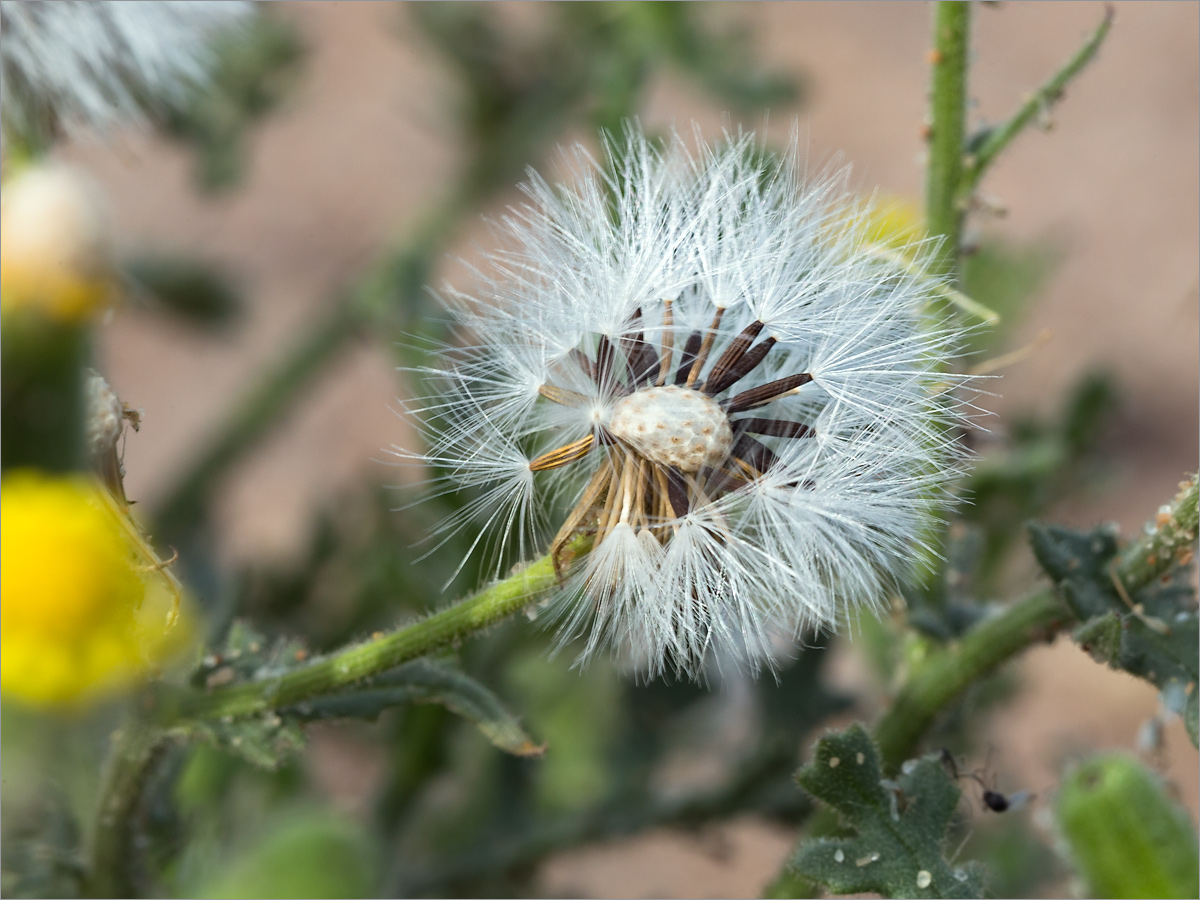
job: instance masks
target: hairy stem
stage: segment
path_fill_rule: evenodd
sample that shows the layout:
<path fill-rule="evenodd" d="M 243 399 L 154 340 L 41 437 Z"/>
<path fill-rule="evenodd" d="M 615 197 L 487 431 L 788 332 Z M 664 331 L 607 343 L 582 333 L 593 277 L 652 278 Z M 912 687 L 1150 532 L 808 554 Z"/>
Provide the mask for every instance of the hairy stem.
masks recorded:
<path fill-rule="evenodd" d="M 1051 106 L 1061 99 L 1066 86 L 1094 57 L 1107 36 L 1115 16 L 1115 9 L 1109 3 L 1102 21 L 1085 43 L 1058 72 L 1028 97 L 1017 111 L 1007 122 L 982 134 L 977 140 L 973 140 L 962 171 L 957 191 L 957 205 L 964 210 L 969 203 L 971 195 L 981 178 L 997 157 L 1019 133 L 1038 117 L 1044 116 Z"/>
<path fill-rule="evenodd" d="M 191 719 L 218 719 L 258 714 L 322 696 L 471 636 L 525 608 L 559 583 L 551 557 L 547 556 L 477 594 L 413 624 L 399 628 L 272 677 L 201 693 L 160 693 L 150 698 L 157 720 L 152 724 L 134 719 L 116 738 L 105 775 L 93 832 L 89 892 L 96 897 L 134 896 L 134 853 L 132 823 L 146 779 L 173 729 Z M 582 537 L 568 547 L 567 552 L 585 552 L 591 542 Z"/>
<path fill-rule="evenodd" d="M 942 0 L 935 7 L 932 64 L 930 143 L 926 180 L 926 225 L 931 235 L 942 238 L 934 263 L 939 272 L 957 283 L 960 240 L 964 208 L 957 202 L 964 161 L 968 58 L 971 4 L 954 0 Z"/>
<path fill-rule="evenodd" d="M 911 674 L 874 730 L 885 770 L 894 771 L 910 756 L 939 713 L 973 683 L 1035 643 L 1052 639 L 1061 628 L 1073 621 L 1073 616 L 1050 589 L 1014 604 L 1002 614 L 975 627 L 958 642 L 933 651 Z"/>
<path fill-rule="evenodd" d="M 116 737 L 109 758 L 93 826 L 87 892 L 91 897 L 130 897 L 138 895 L 135 872 L 135 861 L 138 855 L 134 837 L 134 818 L 143 793 L 144 785 L 168 740 L 166 733 L 133 717 Z"/>
<path fill-rule="evenodd" d="M 1200 527 L 1200 476 L 1193 475 L 1189 480 L 1181 483 L 1177 494 L 1171 503 L 1162 507 L 1156 515 L 1152 530 L 1144 529 L 1141 537 L 1122 552 L 1116 566 L 1116 572 L 1127 589 L 1132 592 L 1148 584 L 1177 562 L 1183 562 L 1190 558 Z"/>
<path fill-rule="evenodd" d="M 464 639 L 520 611 L 559 583 L 551 556 L 546 556 L 490 587 L 420 621 L 374 637 L 275 676 L 218 689 L 205 694 L 191 693 L 164 703 L 163 719 L 171 724 L 187 719 L 207 719 L 251 715 L 290 706 L 333 692 Z M 568 552 L 581 552 L 588 546 L 585 538 L 568 547 Z"/>

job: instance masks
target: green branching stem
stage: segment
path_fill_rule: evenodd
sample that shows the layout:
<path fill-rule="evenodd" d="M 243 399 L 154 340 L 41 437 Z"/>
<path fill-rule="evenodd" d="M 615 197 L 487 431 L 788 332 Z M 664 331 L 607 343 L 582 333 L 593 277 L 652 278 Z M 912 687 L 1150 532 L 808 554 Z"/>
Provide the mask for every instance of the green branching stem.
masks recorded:
<path fill-rule="evenodd" d="M 417 622 L 374 637 L 272 677 L 163 700 L 161 715 L 166 724 L 191 719 L 212 719 L 252 715 L 296 705 L 332 693 L 467 638 L 530 606 L 543 594 L 557 586 L 558 579 L 551 557 L 546 556 L 477 594 Z M 587 538 L 581 538 L 567 549 L 578 553 L 587 549 Z"/>
<path fill-rule="evenodd" d="M 154 708 L 154 722 L 134 720 L 117 737 L 110 758 L 93 831 L 89 889 L 93 896 L 133 896 L 133 871 L 132 822 L 148 776 L 160 750 L 175 732 L 189 720 L 212 720 L 265 713 L 328 694 L 472 636 L 527 607 L 559 583 L 552 559 L 548 555 L 479 593 L 421 620 L 268 678 L 220 688 L 204 693 L 190 691 L 181 695 L 163 691 L 147 696 L 148 705 Z M 590 540 L 582 537 L 568 547 L 567 553 L 587 552 Z"/>
<path fill-rule="evenodd" d="M 1014 604 L 999 615 L 976 626 L 958 642 L 933 651 L 915 666 L 874 731 L 885 769 L 893 771 L 916 751 L 919 740 L 939 713 L 973 683 L 1036 642 L 1049 640 L 1075 618 L 1050 589 Z M 1159 511 L 1153 524 L 1153 532 L 1146 528 L 1142 537 L 1127 548 L 1115 563 L 1114 574 L 1131 594 L 1144 587 L 1190 551 L 1196 539 L 1199 513 L 1197 477 L 1184 483 L 1174 500 Z"/>
<path fill-rule="evenodd" d="M 1001 152 L 1010 144 L 1012 140 L 1032 122 L 1046 115 L 1047 111 L 1062 97 L 1065 87 L 1095 56 L 1111 28 L 1115 15 L 1115 8 L 1109 3 L 1103 19 L 1086 42 L 1059 71 L 1028 97 L 1017 111 L 1007 122 L 982 134 L 968 150 L 957 188 L 956 205 L 959 209 L 966 209 L 972 194 L 982 177 Z"/>
<path fill-rule="evenodd" d="M 953 282 L 957 282 L 961 230 L 965 208 L 958 204 L 958 190 L 962 180 L 966 119 L 967 81 L 971 4 L 954 0 L 943 0 L 935 7 L 932 60 L 931 111 L 929 157 L 926 180 L 926 226 L 931 236 L 942 238 L 934 263 L 936 268 Z"/>
<path fill-rule="evenodd" d="M 917 751 L 921 739 L 941 713 L 971 685 L 1036 643 L 1048 641 L 1077 620 L 1052 590 L 1045 590 L 1017 603 L 971 629 L 961 640 L 935 649 L 911 668 L 905 681 L 873 731 L 885 772 L 894 772 Z M 1159 510 L 1153 522 L 1154 531 L 1143 529 L 1143 537 L 1132 543 L 1116 560 L 1113 573 L 1130 593 L 1141 589 L 1192 552 L 1200 525 L 1200 492 L 1196 475 L 1181 486 L 1173 501 Z M 768 887 L 766 897 L 811 897 L 816 886 L 787 869 Z M 807 828 L 805 838 L 828 836 L 837 828 L 837 816 L 820 811 Z"/>
<path fill-rule="evenodd" d="M 894 771 L 911 756 L 937 716 L 970 685 L 1036 642 L 1052 639 L 1062 627 L 1073 621 L 1072 615 L 1050 589 L 1012 605 L 998 616 L 982 623 L 967 633 L 959 642 L 931 651 L 912 671 L 874 731 L 885 771 Z"/>

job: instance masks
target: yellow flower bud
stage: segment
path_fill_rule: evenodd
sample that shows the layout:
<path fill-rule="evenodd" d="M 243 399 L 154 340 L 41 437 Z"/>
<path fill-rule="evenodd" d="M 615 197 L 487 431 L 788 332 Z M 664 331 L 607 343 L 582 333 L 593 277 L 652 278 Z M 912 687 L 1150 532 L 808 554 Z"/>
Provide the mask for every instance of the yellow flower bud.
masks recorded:
<path fill-rule="evenodd" d="M 53 320 L 68 323 L 87 322 L 110 300 L 111 273 L 106 224 L 99 198 L 89 184 L 78 175 L 59 165 L 22 169 L 4 185 L 0 200 L 0 310 L 6 318 L 18 310 L 36 310 Z"/>
<path fill-rule="evenodd" d="M 38 706 L 80 704 L 117 693 L 141 680 L 180 645 L 188 629 L 175 627 L 178 600 L 173 579 L 145 559 L 145 547 L 134 526 L 98 482 L 83 476 L 57 477 L 26 469 L 5 475 L 0 490 L 0 665 L 0 690 L 7 696 Z"/>

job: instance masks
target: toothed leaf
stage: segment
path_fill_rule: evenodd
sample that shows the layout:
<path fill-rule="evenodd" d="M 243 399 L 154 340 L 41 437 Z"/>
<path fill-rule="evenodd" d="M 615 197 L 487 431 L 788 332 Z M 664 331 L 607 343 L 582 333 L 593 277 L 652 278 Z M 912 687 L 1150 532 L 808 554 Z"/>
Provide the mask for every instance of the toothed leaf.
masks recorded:
<path fill-rule="evenodd" d="M 294 721 L 271 713 L 246 719 L 198 721 L 187 726 L 187 736 L 207 743 L 239 757 L 259 768 L 272 771 L 276 770 L 304 748 L 305 741 L 300 726 Z"/>
<path fill-rule="evenodd" d="M 1164 690 L 1178 684 L 1187 689 L 1193 710 L 1182 709 L 1186 722 L 1190 713 L 1194 724 L 1195 685 L 1200 675 L 1200 623 L 1190 567 L 1177 566 L 1147 586 L 1122 597 L 1110 567 L 1118 548 L 1112 530 L 1102 527 L 1089 532 L 1079 532 L 1056 526 L 1031 525 L 1030 530 L 1031 543 L 1041 566 L 1054 581 L 1060 596 L 1084 622 L 1075 631 L 1074 638 L 1099 661 L 1149 681 Z M 1196 744 L 1196 728 L 1189 724 L 1189 735 Z"/>
<path fill-rule="evenodd" d="M 837 809 L 856 837 L 811 841 L 802 846 L 791 863 L 798 872 L 838 893 L 876 892 L 886 897 L 982 897 L 982 877 L 976 867 L 952 867 L 943 856 L 943 841 L 961 793 L 935 757 L 919 759 L 894 781 L 884 781 L 875 746 L 861 726 L 855 725 L 844 732 L 827 735 L 818 741 L 811 762 L 796 775 L 803 789 Z"/>

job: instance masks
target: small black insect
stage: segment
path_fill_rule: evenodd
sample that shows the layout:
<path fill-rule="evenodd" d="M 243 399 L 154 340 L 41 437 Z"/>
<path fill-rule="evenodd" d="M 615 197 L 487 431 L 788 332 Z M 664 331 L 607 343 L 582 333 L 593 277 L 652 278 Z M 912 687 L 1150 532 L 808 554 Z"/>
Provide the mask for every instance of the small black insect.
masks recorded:
<path fill-rule="evenodd" d="M 990 810 L 997 813 L 1002 813 L 1006 811 L 1010 808 L 1011 804 L 1010 798 L 997 791 L 985 789 L 982 796 L 983 804 Z"/>
<path fill-rule="evenodd" d="M 988 785 L 992 778 L 985 779 L 985 775 L 976 772 L 961 773 L 955 758 L 949 750 L 943 747 L 940 751 L 939 760 L 953 780 L 958 780 L 964 777 L 974 780 L 982 789 L 982 802 L 987 809 L 998 814 L 1023 806 L 1033 796 L 1027 791 L 1019 791 L 1009 796 L 994 789 L 994 785 Z"/>

